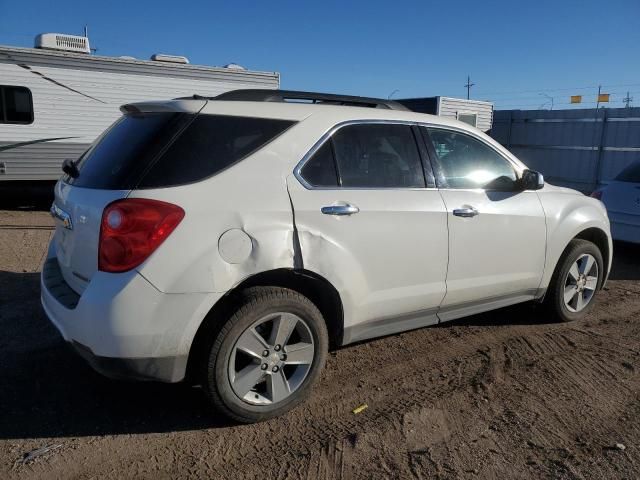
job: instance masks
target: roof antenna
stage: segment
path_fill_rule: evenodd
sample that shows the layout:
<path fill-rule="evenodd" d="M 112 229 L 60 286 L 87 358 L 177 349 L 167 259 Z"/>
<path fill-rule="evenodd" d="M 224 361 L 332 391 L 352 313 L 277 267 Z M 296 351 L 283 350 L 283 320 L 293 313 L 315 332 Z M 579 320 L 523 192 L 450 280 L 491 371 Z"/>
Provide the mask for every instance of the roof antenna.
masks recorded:
<path fill-rule="evenodd" d="M 88 26 L 86 23 L 83 28 L 83 36 L 88 39 Z M 90 47 L 90 51 L 93 53 L 96 53 L 98 49 L 96 48 Z"/>

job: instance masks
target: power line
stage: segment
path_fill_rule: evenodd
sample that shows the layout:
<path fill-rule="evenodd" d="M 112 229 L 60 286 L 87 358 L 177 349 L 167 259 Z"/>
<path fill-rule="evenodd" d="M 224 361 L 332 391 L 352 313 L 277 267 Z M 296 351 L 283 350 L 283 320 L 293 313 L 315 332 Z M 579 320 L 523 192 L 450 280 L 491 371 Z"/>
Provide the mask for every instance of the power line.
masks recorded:
<path fill-rule="evenodd" d="M 538 100 L 540 96 L 527 96 L 519 97 L 515 96 L 517 97 L 496 98 L 494 102 L 498 102 L 514 100 L 520 100 L 524 101 L 531 100 Z M 612 96 L 623 96 L 628 93 L 633 94 L 640 94 L 640 90 L 620 91 L 613 90 L 613 91 L 609 90 L 608 93 Z M 553 98 L 561 98 L 566 95 L 554 95 Z M 541 92 L 540 95 L 544 95 Z M 491 98 L 490 96 L 485 98 Z M 584 97 L 584 93 L 582 96 Z"/>
<path fill-rule="evenodd" d="M 539 105 L 541 101 L 515 102 L 510 102 L 506 101 L 507 103 L 503 100 L 499 100 L 492 103 L 504 105 L 504 104 L 517 105 Z M 604 103 L 625 103 L 626 98 L 611 98 L 613 95 L 609 98 L 609 101 Z M 593 100 L 587 101 L 583 101 L 579 103 L 583 104 L 588 104 L 593 103 L 593 104 L 597 103 L 597 99 L 595 96 Z M 568 102 L 556 101 L 555 100 L 555 104 L 559 105 L 576 104 L 569 101 Z M 629 100 L 633 100 L 632 96 Z M 631 94 L 632 92 L 628 92 Z"/>
<path fill-rule="evenodd" d="M 508 95 L 525 93 L 553 92 L 582 90 L 596 89 L 600 86 L 603 88 L 614 88 L 625 87 L 640 86 L 640 83 L 634 83 L 632 84 L 625 84 L 597 85 L 576 87 L 566 88 L 548 88 L 525 90 L 506 91 L 488 92 L 475 92 L 475 96 L 502 95 Z"/>
<path fill-rule="evenodd" d="M 521 108 L 532 109 L 536 107 L 541 107 L 538 97 L 512 97 L 492 100 L 497 109 L 498 108 Z M 636 90 L 629 90 L 625 91 L 612 91 L 604 92 L 610 95 L 609 101 L 605 103 L 612 106 L 620 106 L 630 107 L 633 100 L 632 94 L 640 95 L 640 91 Z M 570 105 L 578 108 L 583 107 L 587 107 L 594 105 L 596 109 L 599 105 L 597 93 L 595 93 L 592 100 L 590 95 L 585 101 L 584 94 L 581 102 L 577 103 L 559 101 L 555 101 L 556 97 L 554 99 L 554 105 Z"/>
<path fill-rule="evenodd" d="M 539 103 L 540 95 L 544 94 L 538 91 L 538 95 L 529 95 L 504 97 L 491 95 L 474 95 L 478 100 L 491 101 L 494 103 L 506 102 Z M 640 95 L 640 89 L 622 90 L 610 90 L 606 89 L 605 93 L 609 93 L 611 97 L 623 97 L 628 93 L 631 95 Z M 593 97 L 595 100 L 597 93 L 597 87 L 591 92 L 583 92 L 579 94 L 584 98 L 582 99 Z M 571 96 L 569 92 L 566 93 L 550 95 L 555 99 L 569 98 Z M 443 94 L 443 96 L 456 96 L 454 93 L 449 95 Z"/>
<path fill-rule="evenodd" d="M 0 30 L 0 35 L 15 36 L 25 37 L 29 38 L 33 38 L 36 36 L 33 34 L 21 33 L 17 32 L 1 31 Z"/>

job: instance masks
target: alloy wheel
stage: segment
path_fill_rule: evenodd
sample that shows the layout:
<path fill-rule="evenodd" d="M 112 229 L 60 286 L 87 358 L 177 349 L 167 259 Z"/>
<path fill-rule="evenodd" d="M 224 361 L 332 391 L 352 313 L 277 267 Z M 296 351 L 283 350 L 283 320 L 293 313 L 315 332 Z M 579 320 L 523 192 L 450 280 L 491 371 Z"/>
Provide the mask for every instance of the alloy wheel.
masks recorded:
<path fill-rule="evenodd" d="M 228 369 L 229 380 L 234 393 L 242 400 L 253 405 L 268 405 L 283 401 L 296 391 L 302 384 L 310 371 L 314 357 L 315 347 L 310 328 L 305 321 L 297 315 L 286 312 L 277 312 L 265 316 L 257 320 L 240 335 L 231 352 Z"/>
<path fill-rule="evenodd" d="M 589 304 L 594 296 L 598 283 L 598 265 L 596 259 L 591 254 L 583 254 L 578 257 L 569 270 L 565 279 L 563 296 L 566 308 L 571 312 L 580 312 Z"/>

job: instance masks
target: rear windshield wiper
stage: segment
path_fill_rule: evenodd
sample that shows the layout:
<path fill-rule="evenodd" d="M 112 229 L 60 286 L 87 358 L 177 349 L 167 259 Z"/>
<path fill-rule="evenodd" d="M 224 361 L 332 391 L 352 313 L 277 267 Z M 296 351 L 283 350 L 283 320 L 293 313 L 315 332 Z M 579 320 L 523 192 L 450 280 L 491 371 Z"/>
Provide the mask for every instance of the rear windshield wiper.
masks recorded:
<path fill-rule="evenodd" d="M 63 162 L 62 167 L 62 171 L 74 179 L 78 177 L 80 173 L 75 162 L 71 159 L 65 159 Z"/>

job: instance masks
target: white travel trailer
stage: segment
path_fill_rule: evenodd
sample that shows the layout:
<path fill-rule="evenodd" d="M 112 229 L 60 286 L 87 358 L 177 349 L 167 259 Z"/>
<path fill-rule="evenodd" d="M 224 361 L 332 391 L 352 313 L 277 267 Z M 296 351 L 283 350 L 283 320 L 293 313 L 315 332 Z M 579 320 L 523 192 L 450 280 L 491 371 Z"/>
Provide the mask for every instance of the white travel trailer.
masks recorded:
<path fill-rule="evenodd" d="M 109 57 L 90 54 L 88 38 L 61 34 L 43 34 L 36 37 L 36 48 L 24 48 L 0 46 L 0 186 L 8 181 L 26 181 L 55 180 L 61 175 L 61 164 L 66 158 L 77 159 L 97 137 L 120 115 L 119 106 L 130 102 L 198 95 L 215 96 L 230 90 L 246 88 L 279 88 L 279 74 L 275 72 L 263 72 L 249 71 L 235 64 L 222 67 L 191 65 L 185 57 L 154 54 L 151 60 L 140 60 L 129 57 Z"/>

